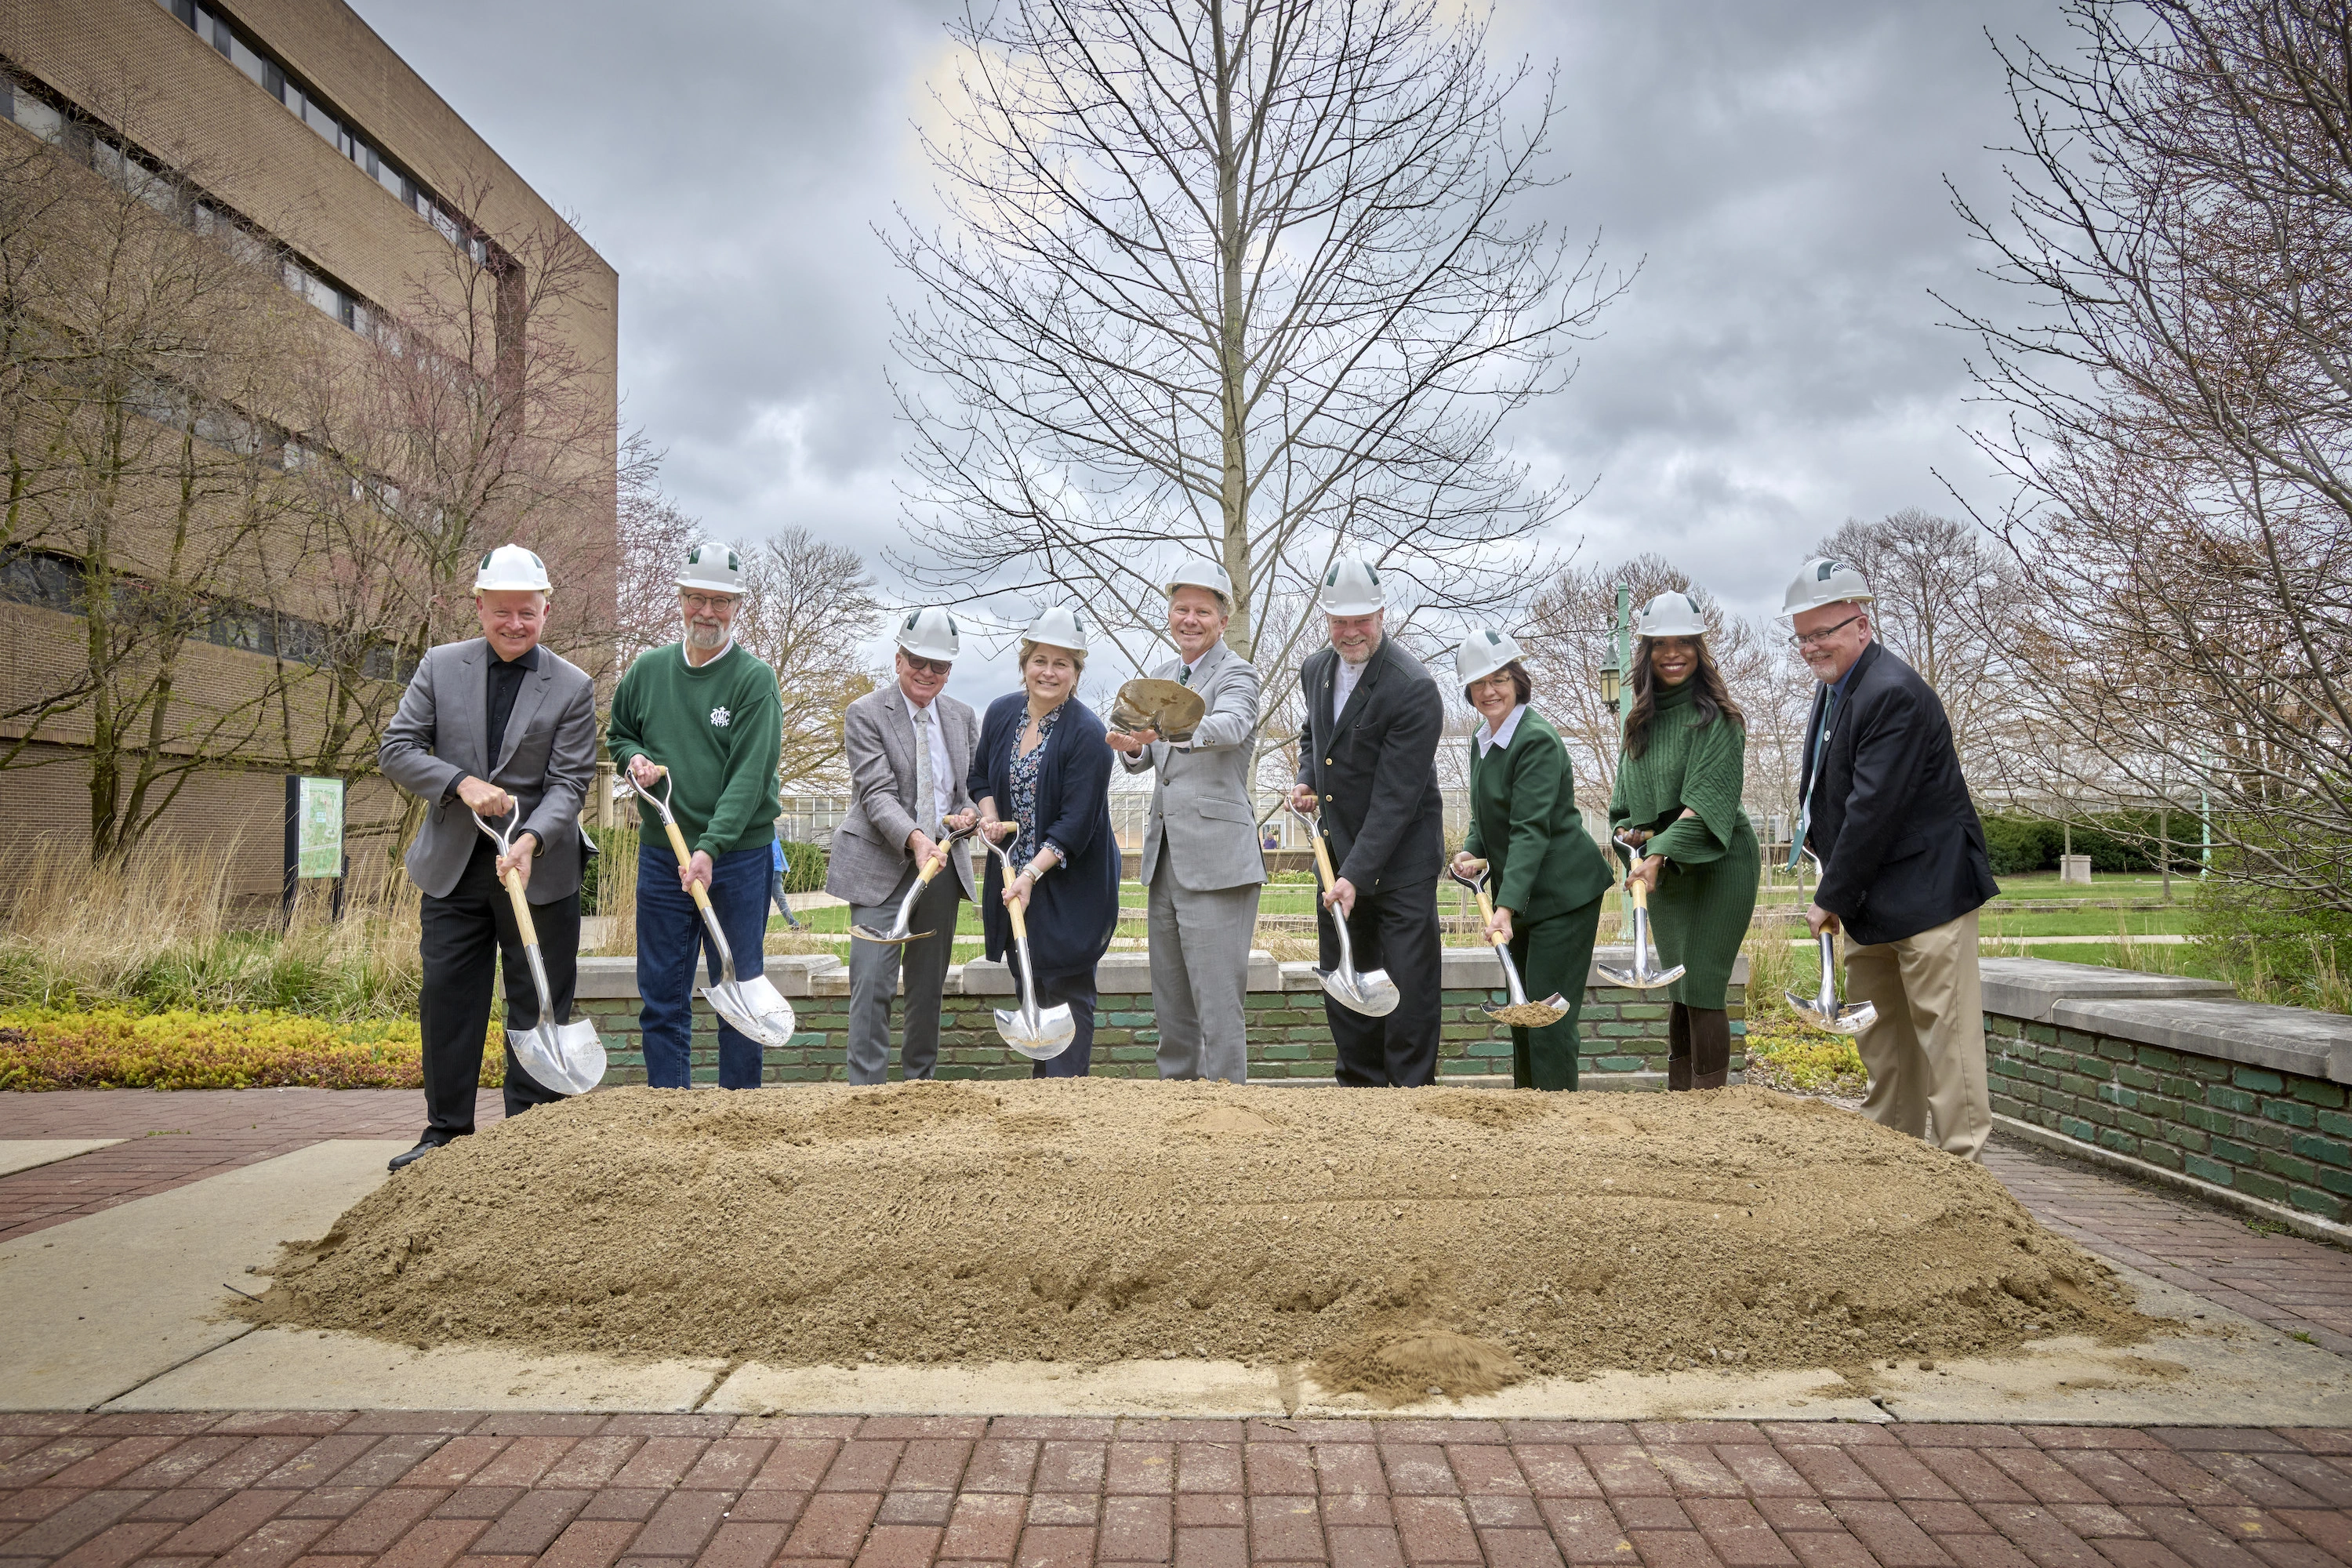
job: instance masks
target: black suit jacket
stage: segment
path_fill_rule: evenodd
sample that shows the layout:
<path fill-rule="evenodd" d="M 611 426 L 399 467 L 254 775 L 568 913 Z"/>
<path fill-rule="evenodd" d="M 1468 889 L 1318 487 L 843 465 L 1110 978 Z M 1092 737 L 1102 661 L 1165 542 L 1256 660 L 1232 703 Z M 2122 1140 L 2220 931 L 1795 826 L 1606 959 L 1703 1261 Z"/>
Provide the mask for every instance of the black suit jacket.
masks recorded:
<path fill-rule="evenodd" d="M 1967 791 L 1945 710 L 1932 688 L 1883 644 L 1866 645 L 1832 721 L 1806 838 L 1824 867 L 1814 901 L 1838 916 L 1854 942 L 1868 944 L 1901 940 L 1962 916 L 1997 893 L 1980 823 Z M 1829 688 L 1818 690 L 1808 724 L 1800 798 L 1813 791 L 1813 740 Z"/>
<path fill-rule="evenodd" d="M 1443 701 L 1426 668 L 1391 637 L 1383 637 L 1335 722 L 1331 704 L 1339 658 L 1328 647 L 1307 658 L 1300 672 L 1307 718 L 1301 737 L 1298 781 L 1315 791 L 1331 843 L 1338 874 L 1366 894 L 1437 877 L 1444 860 L 1443 805 L 1433 765 L 1443 725 Z"/>

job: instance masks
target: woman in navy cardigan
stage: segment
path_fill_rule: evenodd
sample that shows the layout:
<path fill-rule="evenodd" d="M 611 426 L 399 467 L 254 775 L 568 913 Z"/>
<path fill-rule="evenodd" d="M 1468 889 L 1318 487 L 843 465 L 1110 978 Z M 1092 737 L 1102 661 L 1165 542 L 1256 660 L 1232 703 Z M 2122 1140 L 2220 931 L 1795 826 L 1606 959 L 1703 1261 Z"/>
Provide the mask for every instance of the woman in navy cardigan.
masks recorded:
<path fill-rule="evenodd" d="M 1037 616 L 1018 646 L 1024 689 L 998 699 L 987 709 L 967 780 L 984 832 L 993 839 L 1014 838 L 1009 852 L 1019 873 L 1007 889 L 998 859 L 989 856 L 981 906 L 987 956 L 1005 959 L 1013 943 L 1007 904 L 1013 898 L 1024 901 L 1039 1008 L 1068 1003 L 1077 1032 L 1061 1056 L 1034 1064 L 1033 1077 L 1078 1077 L 1089 1072 L 1096 1005 L 1096 966 L 1116 930 L 1121 863 L 1107 801 L 1112 759 L 1103 722 L 1074 695 L 1086 657 L 1086 625 L 1077 611 L 1056 606 Z"/>

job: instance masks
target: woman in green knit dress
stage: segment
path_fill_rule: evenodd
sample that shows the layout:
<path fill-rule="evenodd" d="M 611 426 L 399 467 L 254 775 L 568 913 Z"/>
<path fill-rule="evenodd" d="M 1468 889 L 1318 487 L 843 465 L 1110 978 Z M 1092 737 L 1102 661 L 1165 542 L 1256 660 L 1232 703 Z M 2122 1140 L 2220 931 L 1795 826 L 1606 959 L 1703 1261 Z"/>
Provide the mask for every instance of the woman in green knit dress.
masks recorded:
<path fill-rule="evenodd" d="M 1471 812 L 1463 849 L 1454 858 L 1456 873 L 1472 877 L 1484 860 L 1496 908 L 1490 931 L 1504 937 L 1531 998 L 1558 993 L 1569 1003 L 1566 1016 L 1542 1028 L 1512 1027 L 1514 1087 L 1571 1091 L 1579 1086 L 1579 1019 L 1601 902 L 1614 879 L 1608 863 L 1583 826 L 1566 751 L 1557 730 L 1528 704 L 1533 689 L 1516 641 L 1499 630 L 1480 627 L 1457 650 L 1456 669 L 1467 700 L 1485 721 L 1471 740 Z"/>
<path fill-rule="evenodd" d="M 1745 724 L 1706 645 L 1706 624 L 1695 601 L 1683 593 L 1664 593 L 1654 598 L 1639 617 L 1630 710 L 1610 814 L 1612 840 L 1621 831 L 1643 847 L 1641 856 L 1629 856 L 1628 890 L 1636 879 L 1647 884 L 1653 931 L 1663 964 L 1685 966 L 1684 975 L 1670 987 L 1668 1089 L 1723 1088 L 1730 1054 L 1727 989 L 1755 907 L 1761 861 L 1759 844 L 1743 807 Z"/>

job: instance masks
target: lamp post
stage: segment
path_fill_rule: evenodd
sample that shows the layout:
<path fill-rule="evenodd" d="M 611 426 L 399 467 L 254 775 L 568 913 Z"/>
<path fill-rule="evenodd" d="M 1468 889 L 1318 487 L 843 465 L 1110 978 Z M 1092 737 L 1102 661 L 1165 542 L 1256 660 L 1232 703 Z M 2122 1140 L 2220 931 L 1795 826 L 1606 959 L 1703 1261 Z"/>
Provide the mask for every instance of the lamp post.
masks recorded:
<path fill-rule="evenodd" d="M 1631 585 L 1621 583 L 1615 585 L 1615 616 L 1612 634 L 1610 654 L 1600 671 L 1600 689 L 1605 704 L 1615 710 L 1619 721 L 1620 750 L 1617 766 L 1622 766 L 1622 742 L 1630 710 L 1630 675 L 1632 668 L 1631 628 Z M 1621 886 L 1619 891 L 1621 921 L 1628 906 L 1628 898 Z M 1604 858 L 1611 853 L 1604 845 Z"/>

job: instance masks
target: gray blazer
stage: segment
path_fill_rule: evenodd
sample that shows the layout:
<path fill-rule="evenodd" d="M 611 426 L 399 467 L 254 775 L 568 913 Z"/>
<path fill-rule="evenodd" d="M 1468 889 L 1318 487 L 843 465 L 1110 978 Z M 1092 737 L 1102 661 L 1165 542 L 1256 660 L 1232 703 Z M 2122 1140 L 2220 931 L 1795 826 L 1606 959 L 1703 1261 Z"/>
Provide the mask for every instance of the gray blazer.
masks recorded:
<path fill-rule="evenodd" d="M 913 813 L 917 787 L 915 729 L 903 694 L 895 679 L 853 702 L 845 710 L 845 758 L 851 778 L 851 805 L 832 837 L 825 891 L 854 905 L 873 906 L 887 901 L 911 864 L 906 842 L 918 825 Z M 943 693 L 931 702 L 950 761 L 949 815 L 971 807 L 966 779 L 980 729 L 973 708 Z M 950 856 L 968 900 L 977 897 L 968 853 Z"/>
<path fill-rule="evenodd" d="M 1121 762 L 1129 773 L 1153 770 L 1157 774 L 1139 868 L 1139 880 L 1150 887 L 1163 843 L 1171 846 L 1177 885 L 1193 892 L 1255 885 L 1266 879 L 1249 787 L 1255 737 L 1259 722 L 1260 679 L 1254 666 L 1222 642 L 1205 655 L 1192 684 L 1202 697 L 1206 710 L 1188 747 L 1160 740 Z M 1177 679 L 1182 663 L 1172 659 L 1150 672 L 1158 679 Z"/>
<path fill-rule="evenodd" d="M 493 761 L 486 731 L 490 654 L 487 639 L 478 637 L 434 647 L 421 659 L 380 745 L 378 762 L 383 774 L 426 803 L 425 820 L 405 857 L 406 870 L 424 893 L 443 898 L 455 887 L 478 843 L 487 843 L 462 799 L 442 799 L 459 777 L 469 774 L 497 785 L 517 798 L 522 818 L 514 830 L 533 832 L 541 847 L 527 886 L 530 903 L 550 904 L 575 893 L 581 885 L 583 838 L 579 816 L 594 779 L 598 733 L 593 681 L 586 673 L 542 646 L 538 670 L 524 679 Z"/>

